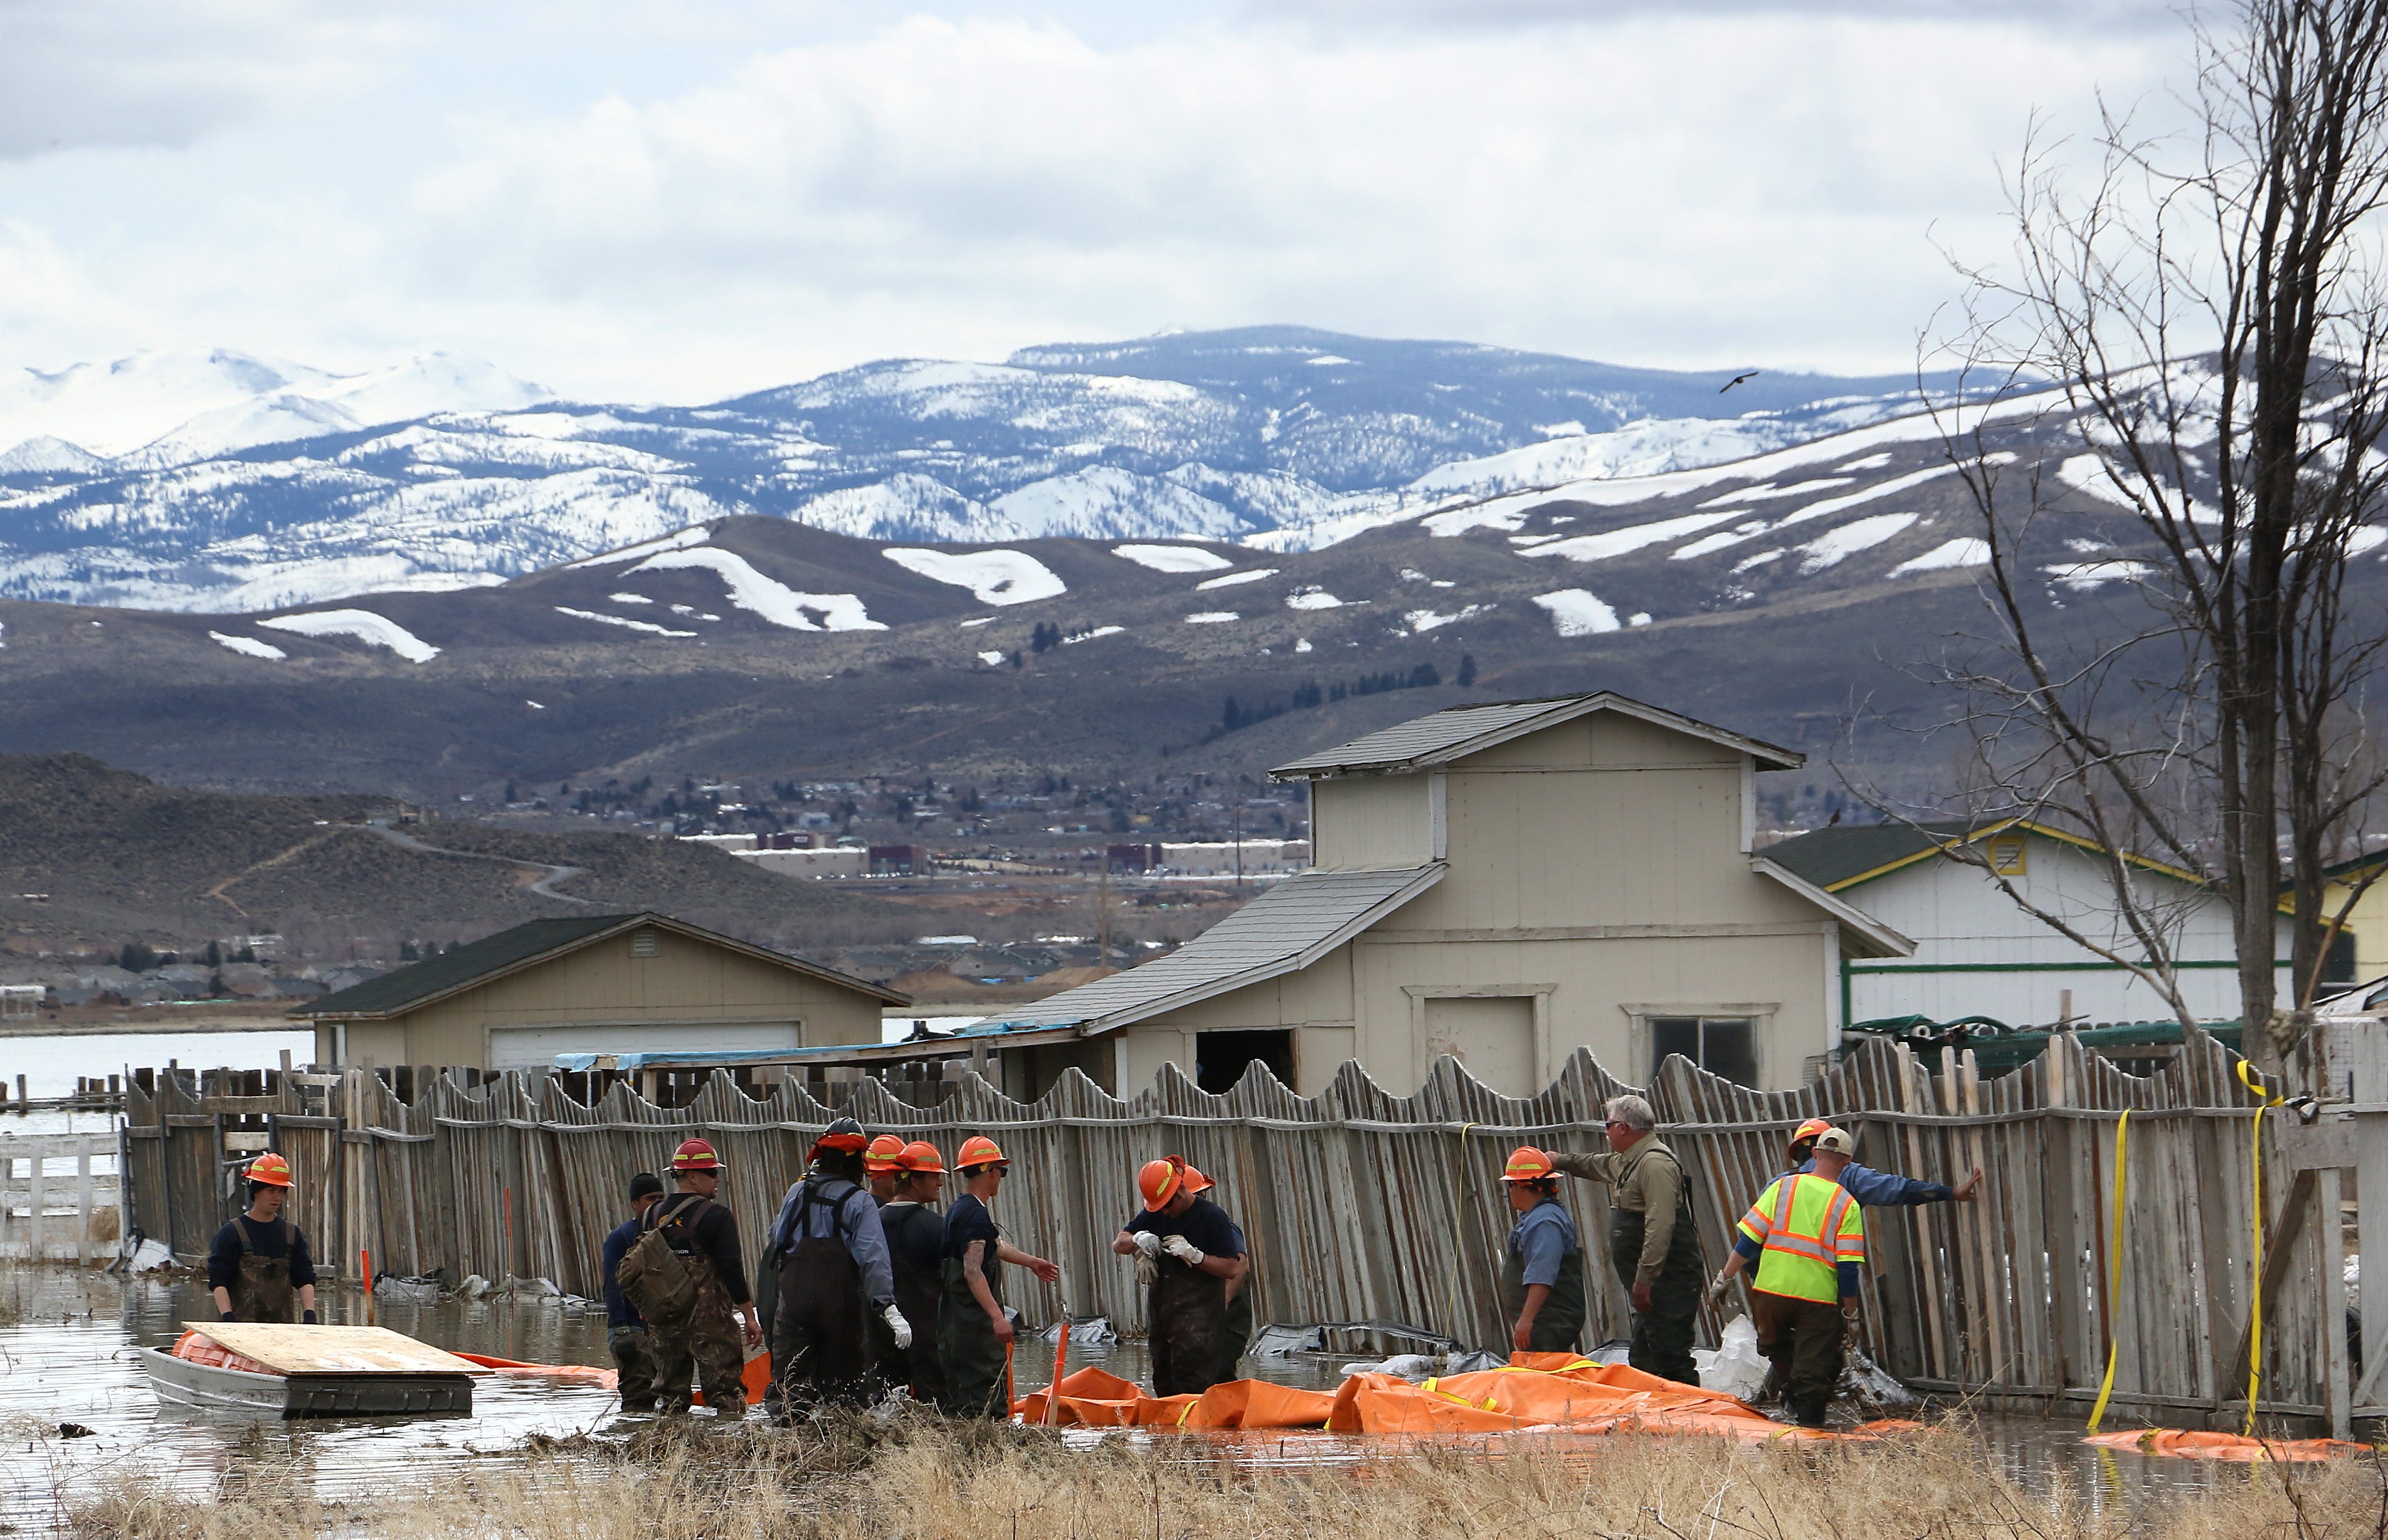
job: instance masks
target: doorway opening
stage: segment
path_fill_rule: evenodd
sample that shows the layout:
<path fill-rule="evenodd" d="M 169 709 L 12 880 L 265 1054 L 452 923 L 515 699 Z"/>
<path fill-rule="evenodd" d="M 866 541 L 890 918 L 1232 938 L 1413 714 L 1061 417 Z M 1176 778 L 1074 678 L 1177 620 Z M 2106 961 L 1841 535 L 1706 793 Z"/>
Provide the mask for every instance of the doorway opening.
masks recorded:
<path fill-rule="evenodd" d="M 1289 1089 L 1295 1087 L 1292 1033 L 1291 1029 L 1250 1029 L 1197 1032 L 1196 1037 L 1196 1080 L 1201 1091 L 1224 1094 L 1239 1080 L 1252 1063 L 1260 1063 Z"/>

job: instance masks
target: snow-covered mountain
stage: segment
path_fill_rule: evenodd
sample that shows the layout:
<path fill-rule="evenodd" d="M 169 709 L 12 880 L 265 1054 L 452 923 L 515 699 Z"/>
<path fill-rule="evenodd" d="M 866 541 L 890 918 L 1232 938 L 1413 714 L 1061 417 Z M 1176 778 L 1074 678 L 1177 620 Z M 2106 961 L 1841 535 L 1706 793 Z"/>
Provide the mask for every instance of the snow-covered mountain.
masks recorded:
<path fill-rule="evenodd" d="M 0 596 L 215 612 L 323 601 L 364 592 L 476 587 L 728 515 L 758 512 L 871 539 L 965 543 L 1060 536 L 1233 540 L 1280 550 L 1316 549 L 1387 522 L 1526 488 L 1721 464 L 1913 410 L 1914 381 L 1762 374 L 1725 394 L 1726 375 L 1646 371 L 1466 344 L 1376 340 L 1282 326 L 1024 349 L 1001 365 L 893 360 L 702 407 L 626 407 L 561 401 L 490 365 L 438 354 L 346 377 L 235 353 L 164 354 L 0 380 Z"/>

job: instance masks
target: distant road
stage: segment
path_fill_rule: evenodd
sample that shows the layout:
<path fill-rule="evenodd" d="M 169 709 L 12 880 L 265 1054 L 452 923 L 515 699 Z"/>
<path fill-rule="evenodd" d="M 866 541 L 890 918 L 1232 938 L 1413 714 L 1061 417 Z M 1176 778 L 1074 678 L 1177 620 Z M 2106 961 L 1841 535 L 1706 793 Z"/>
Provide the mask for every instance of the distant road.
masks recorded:
<path fill-rule="evenodd" d="M 554 891 L 551 885 L 581 874 L 583 868 L 536 862 L 482 852 L 457 851 L 430 845 L 385 826 L 362 826 L 370 832 L 412 852 L 502 864 L 546 874 L 527 885 L 527 890 L 541 897 L 578 905 L 591 905 L 594 900 Z"/>

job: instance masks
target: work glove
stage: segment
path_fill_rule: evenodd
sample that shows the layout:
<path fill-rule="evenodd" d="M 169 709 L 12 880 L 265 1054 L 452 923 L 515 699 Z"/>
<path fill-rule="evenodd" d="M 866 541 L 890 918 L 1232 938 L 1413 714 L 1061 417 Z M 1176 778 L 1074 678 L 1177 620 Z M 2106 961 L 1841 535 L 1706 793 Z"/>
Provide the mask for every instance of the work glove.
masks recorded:
<path fill-rule="evenodd" d="M 895 1346 L 899 1350 L 908 1349 L 913 1341 L 913 1330 L 896 1305 L 890 1303 L 882 1312 L 882 1318 L 892 1331 Z"/>
<path fill-rule="evenodd" d="M 317 1311 L 311 1309 L 303 1310 L 301 1320 L 302 1324 L 312 1325 L 318 1324 Z"/>
<path fill-rule="evenodd" d="M 1158 1283 L 1159 1274 L 1158 1263 L 1154 1256 L 1139 1252 L 1135 1256 L 1135 1267 L 1138 1284 L 1150 1288 Z"/>
<path fill-rule="evenodd" d="M 1163 1249 L 1190 1267 L 1199 1267 L 1205 1259 L 1205 1254 L 1182 1236 L 1172 1234 L 1163 1243 Z"/>
<path fill-rule="evenodd" d="M 1712 1306 L 1720 1305 L 1726 1296 L 1732 1281 L 1730 1275 L 1721 1269 L 1710 1281 L 1707 1295 L 1707 1302 Z"/>
<path fill-rule="evenodd" d="M 1161 1237 L 1150 1231 L 1137 1231 L 1131 1238 L 1143 1256 L 1149 1258 L 1157 1256 L 1162 1246 Z"/>

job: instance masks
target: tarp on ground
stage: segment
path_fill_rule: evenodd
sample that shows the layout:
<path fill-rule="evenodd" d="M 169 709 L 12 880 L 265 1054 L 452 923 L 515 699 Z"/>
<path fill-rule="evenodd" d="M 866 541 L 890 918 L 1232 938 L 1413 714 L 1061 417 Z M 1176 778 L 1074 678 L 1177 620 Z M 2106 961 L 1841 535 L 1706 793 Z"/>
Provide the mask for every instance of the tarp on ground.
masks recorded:
<path fill-rule="evenodd" d="M 2288 1462 L 2315 1462 L 2343 1456 L 2370 1452 L 2369 1445 L 2323 1438 L 2298 1440 L 2267 1440 L 2218 1432 L 2190 1430 L 2150 1429 L 2091 1434 L 2082 1440 L 2087 1445 L 2167 1457 L 2244 1463 L 2269 1460 Z"/>

